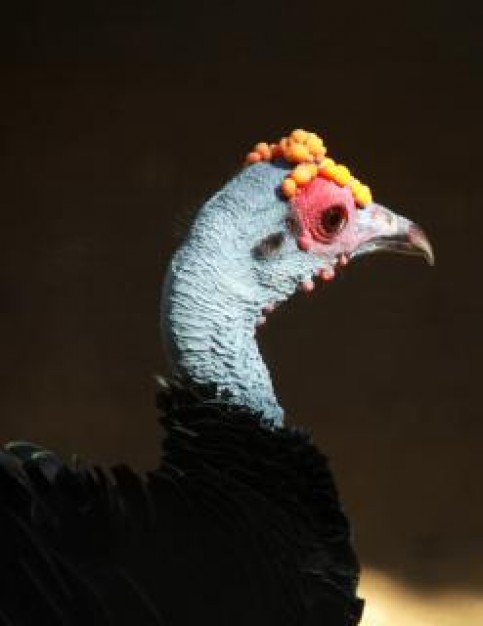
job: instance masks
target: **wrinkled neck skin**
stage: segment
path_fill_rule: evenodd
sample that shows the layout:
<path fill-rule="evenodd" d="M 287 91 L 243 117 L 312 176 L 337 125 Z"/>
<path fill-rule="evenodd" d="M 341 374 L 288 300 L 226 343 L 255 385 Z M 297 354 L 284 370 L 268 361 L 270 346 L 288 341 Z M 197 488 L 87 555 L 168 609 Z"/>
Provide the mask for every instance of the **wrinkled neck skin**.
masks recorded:
<path fill-rule="evenodd" d="M 162 301 L 162 331 L 170 363 L 175 373 L 199 384 L 215 384 L 219 395 L 224 394 L 234 404 L 245 406 L 277 426 L 283 424 L 283 411 L 278 403 L 268 370 L 259 351 L 255 336 L 255 326 L 263 307 L 286 300 L 296 289 L 299 282 L 311 276 L 317 261 L 310 255 L 300 255 L 293 237 L 288 237 L 283 260 L 256 260 L 252 252 L 253 246 L 264 237 L 274 232 L 288 233 L 287 218 L 289 205 L 275 192 L 287 171 L 281 167 L 262 164 L 243 170 L 202 207 L 184 242 L 171 261 L 164 285 Z"/>

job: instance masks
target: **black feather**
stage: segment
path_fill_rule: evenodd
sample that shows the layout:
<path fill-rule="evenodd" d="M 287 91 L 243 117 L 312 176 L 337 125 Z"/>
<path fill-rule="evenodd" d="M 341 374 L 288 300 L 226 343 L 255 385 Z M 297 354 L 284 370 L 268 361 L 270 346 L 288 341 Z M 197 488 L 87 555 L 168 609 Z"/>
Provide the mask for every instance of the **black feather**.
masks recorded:
<path fill-rule="evenodd" d="M 161 381 L 158 401 L 166 434 L 163 459 L 158 469 L 141 477 L 125 466 L 117 466 L 108 471 L 75 462 L 69 464 L 32 444 L 15 444 L 0 454 L 0 626 L 123 626 L 192 626 L 199 623 L 214 626 L 346 626 L 358 624 L 363 604 L 356 596 L 359 568 L 351 544 L 349 524 L 341 508 L 327 459 L 317 451 L 306 432 L 291 428 L 274 428 L 243 408 L 237 408 L 217 399 L 214 388 L 195 388 L 178 381 Z"/>

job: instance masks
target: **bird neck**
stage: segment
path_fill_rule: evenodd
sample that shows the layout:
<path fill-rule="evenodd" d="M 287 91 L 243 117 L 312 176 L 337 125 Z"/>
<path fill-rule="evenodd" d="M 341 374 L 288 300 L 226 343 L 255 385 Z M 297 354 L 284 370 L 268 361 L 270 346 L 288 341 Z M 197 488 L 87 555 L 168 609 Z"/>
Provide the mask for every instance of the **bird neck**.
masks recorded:
<path fill-rule="evenodd" d="M 278 272 L 276 280 L 257 275 L 252 254 L 254 243 L 273 232 L 274 226 L 279 229 L 286 228 L 287 203 L 276 192 L 286 173 L 286 166 L 262 163 L 241 171 L 201 207 L 182 245 L 172 259 L 164 285 L 162 305 L 162 328 L 169 359 L 175 372 L 197 384 L 215 385 L 219 396 L 236 405 L 243 406 L 278 425 L 283 423 L 283 412 L 277 401 L 268 370 L 260 354 L 255 337 L 256 323 L 264 307 L 287 298 L 295 291 L 297 283 L 293 278 L 282 279 L 284 272 Z"/>
<path fill-rule="evenodd" d="M 208 251 L 204 254 L 198 249 L 195 258 L 190 259 L 190 248 L 182 248 L 175 256 L 169 268 L 164 287 L 162 305 L 162 328 L 169 361 L 174 372 L 199 385 L 215 385 L 218 397 L 223 397 L 230 403 L 245 407 L 278 425 L 283 424 L 283 412 L 277 401 L 269 373 L 260 353 L 255 336 L 255 328 L 261 305 L 239 277 L 231 275 L 228 279 L 223 267 L 223 260 Z"/>

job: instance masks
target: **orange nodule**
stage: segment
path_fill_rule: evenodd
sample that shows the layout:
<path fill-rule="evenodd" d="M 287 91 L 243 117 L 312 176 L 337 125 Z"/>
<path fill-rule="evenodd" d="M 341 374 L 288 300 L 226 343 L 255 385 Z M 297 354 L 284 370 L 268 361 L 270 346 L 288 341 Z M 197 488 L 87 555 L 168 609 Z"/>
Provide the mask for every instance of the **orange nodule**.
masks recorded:
<path fill-rule="evenodd" d="M 312 154 L 317 155 L 321 155 L 325 151 L 322 139 L 313 133 L 309 133 L 305 142 L 307 147 Z"/>
<path fill-rule="evenodd" d="M 323 175 L 326 170 L 335 166 L 335 163 L 333 159 L 326 157 L 320 165 L 319 168 L 319 173 Z"/>
<path fill-rule="evenodd" d="M 312 178 L 315 178 L 317 175 L 318 171 L 318 167 L 316 163 L 310 163 L 305 166 L 309 169 Z"/>
<path fill-rule="evenodd" d="M 358 179 L 353 179 L 350 181 L 349 186 L 354 197 L 357 200 L 363 185 L 362 184 Z"/>
<path fill-rule="evenodd" d="M 296 181 L 292 178 L 288 177 L 283 180 L 282 185 L 282 190 L 285 196 L 289 198 L 293 196 L 296 192 L 297 190 L 297 185 Z"/>
<path fill-rule="evenodd" d="M 354 196 L 355 197 L 356 197 L 360 190 L 362 186 L 362 183 L 356 178 L 352 178 L 349 182 L 349 187 Z"/>
<path fill-rule="evenodd" d="M 324 163 L 324 165 L 321 170 L 322 175 L 327 178 L 333 180 L 335 173 L 337 169 L 337 165 L 334 162 L 327 164 Z"/>
<path fill-rule="evenodd" d="M 297 129 L 291 132 L 291 138 L 297 142 L 301 142 L 301 143 L 305 142 L 308 134 L 305 130 L 301 129 Z"/>
<path fill-rule="evenodd" d="M 342 186 L 347 185 L 351 179 L 351 175 L 349 169 L 342 165 L 337 165 L 334 172 L 334 182 Z"/>
<path fill-rule="evenodd" d="M 290 143 L 287 147 L 285 152 L 285 156 L 289 162 L 296 163 L 302 163 L 306 161 L 310 160 L 311 156 L 309 151 L 306 146 L 300 143 Z"/>
<path fill-rule="evenodd" d="M 255 147 L 254 151 L 259 153 L 260 154 L 262 159 L 266 160 L 270 159 L 271 155 L 271 150 L 267 143 L 265 142 L 259 142 Z"/>
<path fill-rule="evenodd" d="M 262 160 L 262 159 L 261 155 L 257 152 L 250 152 L 247 156 L 246 161 L 248 164 L 252 164 L 257 163 Z"/>
<path fill-rule="evenodd" d="M 366 185 L 361 185 L 356 195 L 356 201 L 362 206 L 364 206 L 371 203 L 372 201 L 372 195 L 370 190 L 368 186 Z"/>
<path fill-rule="evenodd" d="M 308 183 L 314 176 L 313 171 L 309 164 L 302 163 L 296 166 L 292 172 L 292 176 L 295 181 L 298 185 L 304 185 Z"/>

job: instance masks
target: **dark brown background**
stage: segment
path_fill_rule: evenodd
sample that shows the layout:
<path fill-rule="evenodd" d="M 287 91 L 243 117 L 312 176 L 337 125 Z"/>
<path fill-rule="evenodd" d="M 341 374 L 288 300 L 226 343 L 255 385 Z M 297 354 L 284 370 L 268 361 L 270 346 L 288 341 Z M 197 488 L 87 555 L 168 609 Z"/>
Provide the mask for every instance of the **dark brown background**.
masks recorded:
<path fill-rule="evenodd" d="M 482 347 L 481 236 L 483 225 L 479 81 L 481 77 L 481 3 L 353 4 L 332 2 L 188 5 L 150 0 L 16 3 L 3 16 L 0 113 L 2 142 L 0 260 L 1 286 L 1 439 L 28 438 L 66 454 L 75 451 L 100 462 L 129 461 L 141 469 L 157 463 L 160 436 L 153 404 L 153 372 L 166 372 L 158 336 L 158 291 L 164 268 L 193 209 L 235 170 L 249 146 L 263 138 L 274 139 L 298 125 L 322 132 L 333 155 L 349 165 L 374 188 L 376 199 L 422 223 L 433 242 L 438 262 L 434 270 L 415 260 L 386 257 L 367 259 L 349 269 L 329 288 L 319 289 L 310 299 L 299 296 L 273 316 L 261 339 L 283 402 L 295 423 L 309 426 L 333 461 L 342 494 L 356 527 L 357 543 L 364 562 L 399 575 L 415 585 L 477 589 L 483 581 L 481 354 Z"/>

